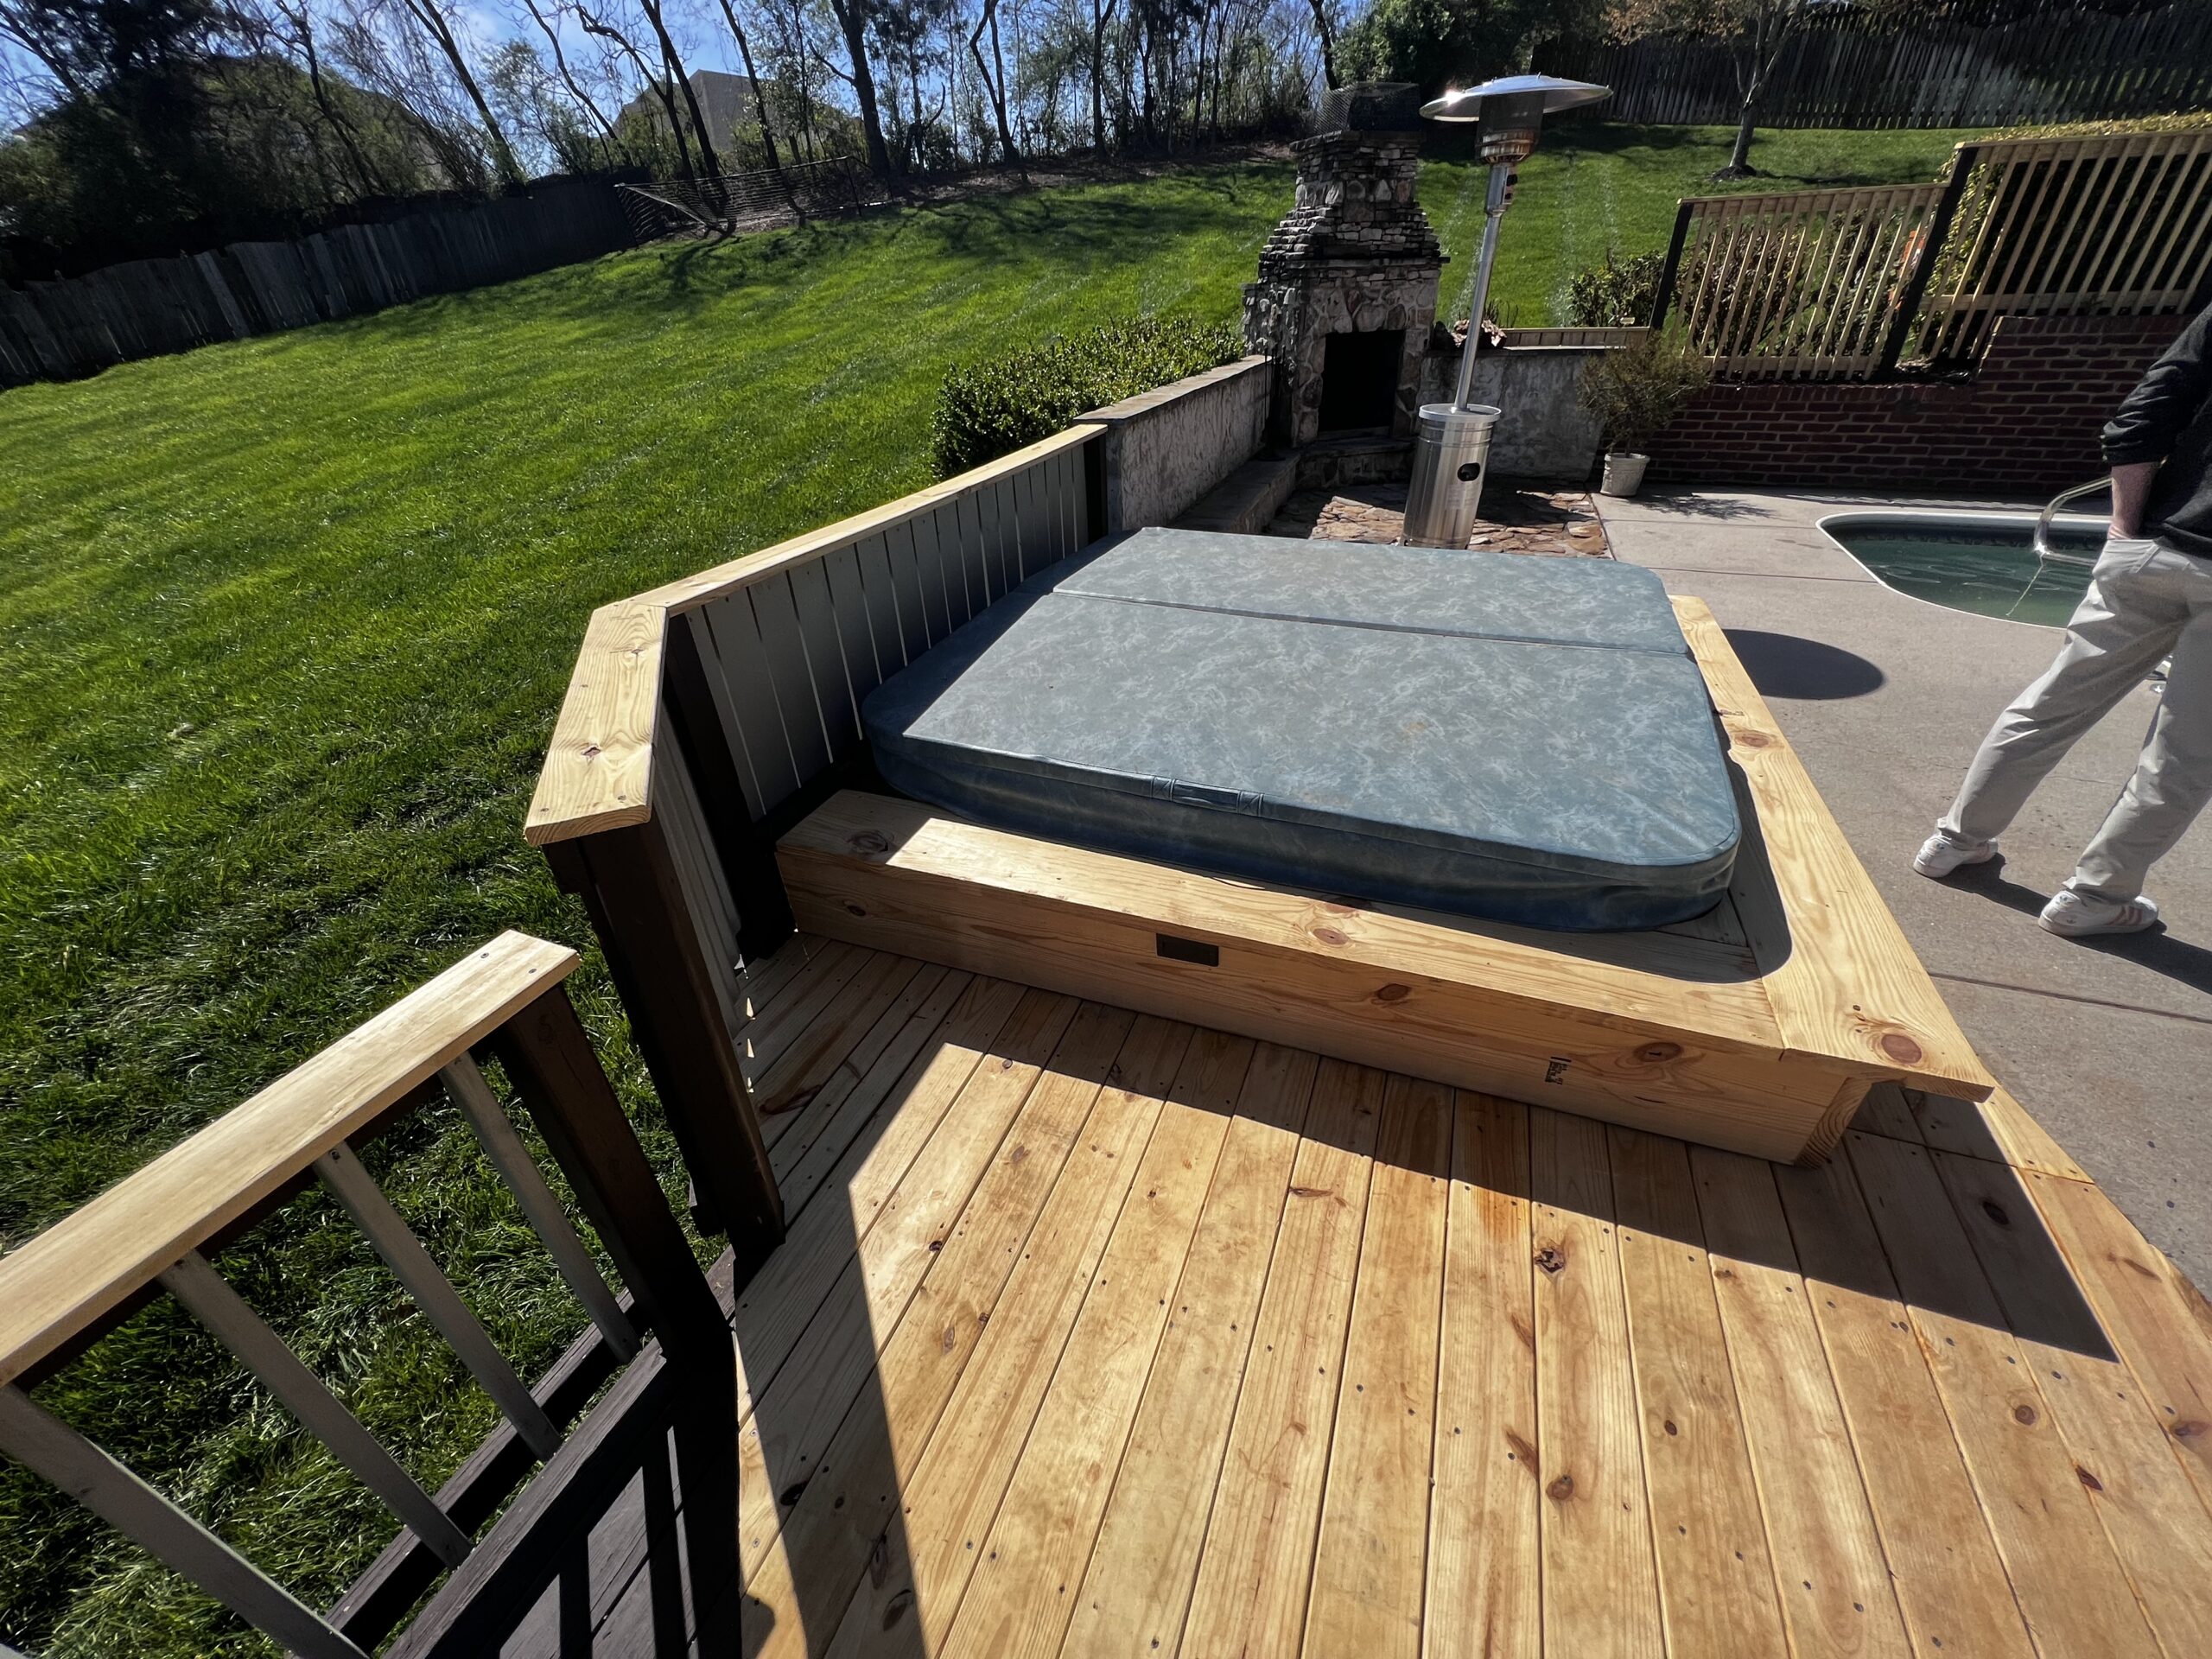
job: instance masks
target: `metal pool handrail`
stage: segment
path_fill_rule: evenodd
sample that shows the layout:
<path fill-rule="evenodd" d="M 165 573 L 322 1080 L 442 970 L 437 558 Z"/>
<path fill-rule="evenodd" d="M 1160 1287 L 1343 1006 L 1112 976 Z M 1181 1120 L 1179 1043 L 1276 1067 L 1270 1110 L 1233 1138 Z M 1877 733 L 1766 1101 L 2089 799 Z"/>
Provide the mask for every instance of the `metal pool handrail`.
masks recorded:
<path fill-rule="evenodd" d="M 2057 550 L 2049 538 L 2052 524 L 2061 507 L 2072 501 L 2108 488 L 2109 479 L 2100 478 L 2063 492 L 2052 499 L 2040 512 L 2034 529 L 2033 548 L 2041 566 L 2056 565 L 2087 569 L 2094 568 L 2095 558 Z"/>

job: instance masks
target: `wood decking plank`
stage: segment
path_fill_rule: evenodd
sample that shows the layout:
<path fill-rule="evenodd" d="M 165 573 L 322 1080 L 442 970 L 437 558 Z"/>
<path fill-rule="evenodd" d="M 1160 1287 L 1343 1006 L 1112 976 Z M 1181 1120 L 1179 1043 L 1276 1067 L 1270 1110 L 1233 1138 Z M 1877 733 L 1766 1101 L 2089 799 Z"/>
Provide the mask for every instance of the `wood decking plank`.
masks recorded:
<path fill-rule="evenodd" d="M 1001 1058 L 1027 1054 L 1039 1066 L 1074 1012 L 1068 1001 L 996 981 L 977 980 L 960 1001 L 933 1045 L 918 1056 L 893 1090 L 880 1133 L 863 1136 L 839 1163 L 846 1201 L 808 1207 L 753 1278 L 735 1294 L 733 1322 L 739 1358 L 741 1421 L 750 1417 L 756 1397 L 771 1385 L 852 1264 L 862 1243 L 887 1210 L 911 1211 L 915 1200 L 901 1200 L 911 1176 L 917 1192 L 938 1192 L 965 1158 L 977 1169 L 989 1149 L 976 1144 L 985 1126 L 971 1120 L 997 1115 L 1001 1127 L 1019 1103 L 1013 1091 L 1030 1079 L 988 1074 L 985 1101 L 941 1144 L 937 1136 L 951 1107 L 976 1079 L 987 1044 Z"/>
<path fill-rule="evenodd" d="M 1264 1044 L 1255 1053 L 1197 1232 L 1080 1591 L 1063 1653 L 1069 1656 L 1116 1656 L 1173 1650 L 1181 1635 L 1257 1313 L 1274 1253 L 1319 1059 L 1311 1053 Z"/>
<path fill-rule="evenodd" d="M 1424 1625 L 1425 1652 L 1433 1658 L 1502 1659 L 1540 1651 L 1538 1472 L 1528 1109 L 1520 1103 L 1463 1091 L 1457 1095 L 1444 1281 Z"/>
<path fill-rule="evenodd" d="M 1058 1652 L 1210 1188 L 1255 1046 L 1249 1040 L 1203 1031 L 1193 1043 L 1185 1071 L 1170 1093 L 1007 1492 L 977 1557 L 966 1595 L 938 1652 L 947 1659 L 970 1654 L 990 1659 L 1045 1659 Z"/>
<path fill-rule="evenodd" d="M 774 1144 L 771 1161 L 789 1217 L 804 1206 L 866 1123 L 873 1118 L 930 1039 L 941 1027 L 966 992 L 973 977 L 956 971 L 918 973 L 819 1087 L 804 1123 Z"/>
<path fill-rule="evenodd" d="M 771 953 L 741 964 L 737 977 L 741 1012 L 747 1021 L 758 1017 L 795 977 L 801 968 L 831 942 L 801 931 L 786 939 Z"/>
<path fill-rule="evenodd" d="M 1540 1109 L 1530 1114 L 1530 1147 L 1540 1468 L 1542 1623 L 1547 1650 L 1574 1656 L 1658 1656 L 1664 1647 L 1652 1536 L 1604 1125 Z"/>
<path fill-rule="evenodd" d="M 1303 1632 L 1312 1563 L 1370 1181 L 1371 1159 L 1386 1084 L 1385 1074 L 1328 1058 L 1321 1062 L 1235 1412 L 1179 1651 L 1193 1659 L 1268 1659 L 1297 1651 Z"/>
<path fill-rule="evenodd" d="M 1915 1142 L 1925 1140 L 1920 1124 L 1902 1088 L 1894 1083 L 1883 1082 L 1876 1084 L 1869 1091 L 1851 1126 L 1856 1129 Z"/>
<path fill-rule="evenodd" d="M 1982 1103 L 1917 1090 L 1903 1090 L 1927 1144 L 1955 1153 L 1986 1159 L 2077 1180 L 2090 1179 L 2002 1084 Z"/>
<path fill-rule="evenodd" d="M 1799 1659 L 1821 1656 L 1903 1656 L 1910 1650 L 1837 1390 L 1803 1288 L 1770 1165 L 1700 1147 L 1690 1152 L 1701 1224 L 1791 1647 Z"/>
<path fill-rule="evenodd" d="M 880 955 L 865 963 L 784 1051 L 774 1065 L 753 1084 L 751 1092 L 755 1111 L 761 1120 L 763 1135 L 772 1147 L 807 1124 L 823 1087 L 878 1024 L 887 999 L 895 998 L 916 976 L 918 967 L 911 959 Z"/>
<path fill-rule="evenodd" d="M 1825 1345 L 1908 1632 L 1923 1659 L 1952 1659 L 1963 1655 L 2031 1659 L 2031 1643 L 1923 1350 L 1898 1294 L 1847 1157 L 1819 1168 L 1775 1171 L 1811 1309 Z"/>
<path fill-rule="evenodd" d="M 1060 1136 L 1073 1139 L 1129 1029 L 1130 1015 L 1083 1004 L 1046 1059 L 1018 1058 L 1011 1066 L 983 1065 L 861 1247 L 768 1390 L 760 1393 L 740 1438 L 741 1548 L 748 1570 L 772 1544 L 779 1515 L 809 1483 L 878 1365 L 878 1350 L 895 1342 L 910 1317 L 927 1320 L 953 1287 L 971 1285 L 963 1273 L 979 1234 L 1027 1228 L 1059 1167 L 1049 1154 L 1066 1155 Z M 952 1264 L 934 1296 L 921 1290 L 930 1275 Z"/>
<path fill-rule="evenodd" d="M 1302 1651 L 1316 1659 L 1357 1654 L 1376 1659 L 1421 1653 L 1453 1111 L 1448 1089 L 1399 1077 L 1386 1092 L 1339 1389 Z"/>
<path fill-rule="evenodd" d="M 1847 1140 L 1854 1172 L 1918 1335 L 2023 1611 L 2045 1659 L 2072 1656 L 2154 1655 L 2158 1649 L 2030 1363 L 2025 1363 L 1926 1150 L 1879 1137 L 1853 1135 Z"/>
<path fill-rule="evenodd" d="M 944 1020 L 887 1089 L 879 1113 L 840 1156 L 830 1177 L 839 1199 L 819 1206 L 794 1204 L 785 1241 L 741 1287 L 728 1285 L 727 1260 L 713 1270 L 717 1292 L 734 1304 L 733 1322 L 739 1352 L 741 1416 L 750 1413 L 753 1393 L 773 1376 L 912 1162 L 976 1071 L 983 1052 L 1022 1006 L 1027 993 L 1007 982 L 981 979 L 971 981 Z"/>
<path fill-rule="evenodd" d="M 1759 1503 L 1713 1287 L 1686 1147 L 1678 1141 L 1614 1128 L 1609 1135 L 1614 1211 L 1663 1614 L 1669 1652 L 1751 1658 L 1785 1651 L 1783 1627 Z"/>
<path fill-rule="evenodd" d="M 2168 1656 L 2212 1654 L 2212 1521 L 2137 1382 L 2113 1353 L 2015 1171 L 1984 1160 L 1939 1152 L 1932 1157 L 1961 1221 L 2075 1463 L 2076 1471 L 2153 1630 Z"/>
<path fill-rule="evenodd" d="M 1134 1018 L 1124 1012 L 1084 1006 L 996 1147 L 988 1170 L 952 1222 L 934 1228 L 928 1268 L 895 1323 L 879 1315 L 868 1323 L 891 1332 L 874 1368 L 874 1387 L 847 1397 L 852 1407 L 822 1447 L 800 1490 L 771 1491 L 784 1509 L 781 1530 L 757 1552 L 741 1474 L 741 1516 L 748 1593 L 770 1626 L 759 1650 L 761 1658 L 815 1651 L 832 1637 L 859 1580 L 883 1549 L 901 1488 L 918 1464 L 1050 1192 L 1080 1138 Z M 764 1478 L 774 1484 L 785 1478 L 772 1460 Z"/>
<path fill-rule="evenodd" d="M 786 1050 L 863 966 L 880 953 L 849 945 L 842 950 L 825 950 L 806 963 L 785 995 L 777 998 L 761 1015 L 746 1024 L 736 1034 L 741 1065 L 748 1085 L 755 1087 L 769 1074 Z"/>
<path fill-rule="evenodd" d="M 2096 1187 L 2033 1173 L 2025 1179 L 2037 1208 L 2054 1233 L 2107 1333 L 2142 1386 L 2160 1424 L 2173 1443 L 2202 1495 L 2212 1503 L 2212 1306 Z"/>
<path fill-rule="evenodd" d="M 1189 1027 L 1148 1018 L 1138 1020 L 1040 1217 L 927 1446 L 904 1484 L 893 1530 L 903 1547 L 882 1551 L 880 1566 L 862 1577 L 829 1649 L 831 1654 L 869 1655 L 894 1630 L 926 1649 L 943 1639 L 974 1567 L 976 1554 L 999 1506 L 1174 1077 L 1194 1035 Z"/>
<path fill-rule="evenodd" d="M 1870 1065 L 1955 1079 L 1970 1093 L 1985 1093 L 1993 1084 L 1827 808 L 1706 603 L 1678 595 L 1674 607 L 1708 686 L 1734 761 L 1747 779 L 1788 922 L 1787 938 L 1775 938 L 1749 918 L 1770 1002 L 1789 1047 L 1817 1053 L 1862 1056 Z"/>

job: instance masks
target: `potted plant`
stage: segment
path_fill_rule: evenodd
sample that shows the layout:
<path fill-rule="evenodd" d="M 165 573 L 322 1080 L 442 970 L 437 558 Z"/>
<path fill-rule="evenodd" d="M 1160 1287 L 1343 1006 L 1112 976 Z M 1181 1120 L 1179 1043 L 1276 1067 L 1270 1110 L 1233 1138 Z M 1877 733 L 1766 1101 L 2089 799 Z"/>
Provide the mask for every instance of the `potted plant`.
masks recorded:
<path fill-rule="evenodd" d="M 1673 421 L 1712 377 L 1705 359 L 1692 349 L 1684 330 L 1648 330 L 1632 344 L 1601 353 L 1585 367 L 1579 385 L 1580 400 L 1599 421 L 1605 446 L 1602 493 L 1624 497 L 1636 494 L 1649 458 L 1641 447 Z"/>

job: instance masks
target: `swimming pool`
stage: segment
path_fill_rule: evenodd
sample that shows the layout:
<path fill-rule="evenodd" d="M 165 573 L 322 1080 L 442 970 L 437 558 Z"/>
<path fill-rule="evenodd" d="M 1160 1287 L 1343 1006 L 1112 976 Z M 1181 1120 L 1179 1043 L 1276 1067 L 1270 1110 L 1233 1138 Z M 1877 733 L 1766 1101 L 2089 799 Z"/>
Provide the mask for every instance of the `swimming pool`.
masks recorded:
<path fill-rule="evenodd" d="M 1887 587 L 1952 609 L 2051 627 L 2063 627 L 2088 585 L 2087 568 L 2056 565 L 2039 570 L 2033 550 L 2034 515 L 2027 514 L 1892 511 L 1840 512 L 1820 520 L 1821 528 Z M 2084 515 L 2065 515 L 2055 523 L 2051 541 L 2062 551 L 2094 557 L 2102 542 L 2103 523 Z"/>

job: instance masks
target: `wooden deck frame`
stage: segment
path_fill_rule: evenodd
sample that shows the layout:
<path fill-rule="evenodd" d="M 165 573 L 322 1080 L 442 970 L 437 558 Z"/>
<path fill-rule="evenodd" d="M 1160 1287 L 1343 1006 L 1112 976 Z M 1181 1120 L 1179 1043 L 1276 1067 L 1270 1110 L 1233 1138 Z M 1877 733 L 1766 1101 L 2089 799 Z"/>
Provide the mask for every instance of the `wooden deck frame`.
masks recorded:
<path fill-rule="evenodd" d="M 1974 1101 L 1994 1088 L 1703 601 L 1678 598 L 1675 608 L 1707 683 L 1737 773 L 1747 833 L 1734 884 L 1719 912 L 1692 925 L 1636 935 L 1565 935 L 1355 905 L 1246 884 L 984 829 L 909 802 L 849 792 L 835 798 L 780 841 L 779 860 L 798 927 L 825 937 L 1135 1008 L 1789 1163 L 1828 1158 L 1873 1084 L 1888 1081 Z"/>

